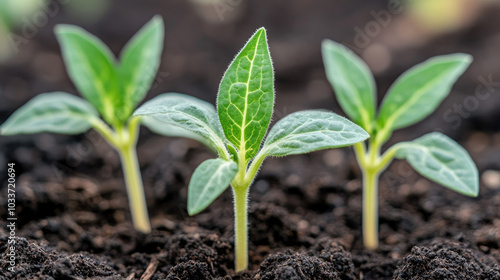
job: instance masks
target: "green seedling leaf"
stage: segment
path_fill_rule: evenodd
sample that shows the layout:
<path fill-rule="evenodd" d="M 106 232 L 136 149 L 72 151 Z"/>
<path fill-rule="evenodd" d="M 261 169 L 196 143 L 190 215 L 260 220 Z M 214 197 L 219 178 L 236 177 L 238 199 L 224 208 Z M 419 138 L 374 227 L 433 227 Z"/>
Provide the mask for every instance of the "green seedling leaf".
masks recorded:
<path fill-rule="evenodd" d="M 124 49 L 120 57 L 121 64 L 119 68 L 120 78 L 123 84 L 123 92 L 120 100 L 125 103 L 120 106 L 124 110 L 123 115 L 130 116 L 137 105 L 144 97 L 150 88 L 158 70 L 161 59 L 164 37 L 164 27 L 162 18 L 156 15 L 152 20 L 143 27 L 129 42 Z"/>
<path fill-rule="evenodd" d="M 421 120 L 434 111 L 441 102 L 449 93 L 453 85 L 459 77 L 465 71 L 472 61 L 472 56 L 465 54 L 451 54 L 432 58 L 408 70 L 396 80 L 383 100 L 377 122 L 378 129 L 390 129 L 391 131 L 411 125 Z"/>
<path fill-rule="evenodd" d="M 322 53 L 327 77 L 335 91 L 337 99 L 342 108 L 349 117 L 356 123 L 364 128 L 369 133 L 371 133 L 373 124 L 375 120 L 376 92 L 374 79 L 367 65 L 356 55 L 350 50 L 341 44 L 328 40 L 324 40 L 322 44 Z"/>
<path fill-rule="evenodd" d="M 122 117 L 115 115 L 116 104 L 123 98 L 118 82 L 118 76 L 115 69 L 115 60 L 113 55 L 106 45 L 103 44 L 98 38 L 79 27 L 70 25 L 59 25 L 54 29 L 60 45 L 69 76 L 78 90 L 100 113 L 107 122 L 111 124 L 116 124 L 123 121 Z"/>
<path fill-rule="evenodd" d="M 331 112 L 317 111 L 301 111 L 289 115 L 276 123 L 270 131 L 266 139 L 263 149 L 267 155 L 276 156 L 282 156 L 306 153 L 322 149 L 342 147 L 354 144 L 363 141 L 370 136 L 362 128 L 345 118 Z"/>
<path fill-rule="evenodd" d="M 220 85 L 217 102 L 218 115 L 226 137 L 237 149 L 242 156 L 241 160 L 248 160 L 255 156 L 259 149 L 263 138 L 267 130 L 272 115 L 274 100 L 274 89 L 273 85 L 274 77 L 273 68 L 268 48 L 265 29 L 261 28 L 254 34 L 230 65 L 223 78 Z"/>
<path fill-rule="evenodd" d="M 140 116 L 143 120 L 143 124 L 152 130 L 167 136 L 175 136 L 191 138 L 197 140 L 201 139 L 201 142 L 218 151 L 224 150 L 223 133 L 217 118 L 217 114 L 214 107 L 210 104 L 190 96 L 176 93 L 165 93 L 147 102 L 135 111 L 134 116 Z"/>
<path fill-rule="evenodd" d="M 32 99 L 13 114 L 0 128 L 0 133 L 3 135 L 30 134 L 44 132 L 50 132 L 64 134 L 78 134 L 86 131 L 92 127 L 92 120 L 98 118 L 98 114 L 91 104 L 81 98 L 62 92 L 55 92 L 53 93 L 46 93 L 38 95 Z"/>
<path fill-rule="evenodd" d="M 160 16 L 156 16 L 143 27 L 129 42 L 122 52 L 120 65 L 116 60 L 114 56 L 104 43 L 91 34 L 77 26 L 65 25 L 57 25 L 56 34 L 60 43 L 65 63 L 70 77 L 81 94 L 94 105 L 108 123 L 115 125 L 120 125 L 127 121 L 137 104 L 142 100 L 149 89 L 156 75 L 161 59 L 164 35 L 163 21 Z"/>
<path fill-rule="evenodd" d="M 183 128 L 177 126 L 171 125 L 164 123 L 153 117 L 143 116 L 141 119 L 141 123 L 153 132 L 157 134 L 172 137 L 179 137 L 192 139 L 197 141 L 203 144 L 212 150 L 215 151 L 209 140 L 197 134 Z"/>
<path fill-rule="evenodd" d="M 440 133 L 430 133 L 413 141 L 400 143 L 396 153 L 395 157 L 402 159 L 406 159 L 414 169 L 424 176 L 442 185 L 462 194 L 474 197 L 478 195 L 479 189 L 478 171 L 474 163 L 467 152 L 457 143 L 448 137 Z"/>
<path fill-rule="evenodd" d="M 205 161 L 197 167 L 190 181 L 188 192 L 188 211 L 189 215 L 194 215 L 202 211 L 207 207 L 221 194 L 228 188 L 231 181 L 238 171 L 238 167 L 236 163 L 232 161 L 228 161 L 221 159 L 210 159 Z"/>
<path fill-rule="evenodd" d="M 65 93 L 52 93 L 39 95 L 15 112 L 0 128 L 0 133 L 6 135 L 25 133 L 52 132 L 66 134 L 75 134 L 84 132 L 92 127 L 101 134 L 112 147 L 120 154 L 134 226 L 137 230 L 148 234 L 151 230 L 146 203 L 135 149 L 139 131 L 140 118 L 130 118 L 135 106 L 141 101 L 151 85 L 159 65 L 164 33 L 162 17 L 156 16 L 129 41 L 122 54 L 122 64 L 118 63 L 109 49 L 98 38 L 79 27 L 68 25 L 58 25 L 55 29 L 69 76 L 78 90 L 89 102 Z M 184 128 L 170 126 L 169 133 L 179 136 L 188 136 L 201 140 L 206 139 Z M 165 135 L 165 128 L 160 128 L 152 118 L 142 120 L 154 131 L 160 131 Z M 228 158 L 223 142 L 219 140 L 217 147 L 222 149 L 217 150 Z M 216 110 L 212 107 L 210 112 L 212 120 L 217 120 Z M 223 131 L 219 128 L 216 136 L 208 139 L 220 139 Z M 104 121 L 101 120 L 99 114 L 103 117 Z"/>

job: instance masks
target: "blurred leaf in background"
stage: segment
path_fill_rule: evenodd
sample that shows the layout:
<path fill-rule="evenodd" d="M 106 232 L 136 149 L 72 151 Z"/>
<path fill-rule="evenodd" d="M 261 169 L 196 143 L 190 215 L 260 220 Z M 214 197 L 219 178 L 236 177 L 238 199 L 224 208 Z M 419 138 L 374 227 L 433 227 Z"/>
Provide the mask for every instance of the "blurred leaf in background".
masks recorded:
<path fill-rule="evenodd" d="M 476 19 L 480 12 L 487 4 L 500 1 L 496 0 L 419 0 L 417 1 L 409 0 L 409 15 L 423 28 L 429 33 L 438 34 L 453 32 L 467 26 Z"/>
<path fill-rule="evenodd" d="M 0 3 L 0 62 L 6 59 L 12 51 L 10 36 L 12 29 L 17 27 L 25 21 L 29 21 L 34 14 L 39 10 L 44 8 L 48 3 L 48 1 L 32 0 L 1 0 Z"/>
<path fill-rule="evenodd" d="M 111 0 L 87 0 L 83 1 L 69 0 L 0 0 L 0 63 L 6 60 L 12 53 L 16 53 L 20 45 L 24 44 L 36 34 L 39 29 L 47 25 L 48 21 L 58 13 L 61 9 L 65 10 L 69 17 L 77 21 L 89 23 L 94 23 L 105 16 L 111 5 Z"/>

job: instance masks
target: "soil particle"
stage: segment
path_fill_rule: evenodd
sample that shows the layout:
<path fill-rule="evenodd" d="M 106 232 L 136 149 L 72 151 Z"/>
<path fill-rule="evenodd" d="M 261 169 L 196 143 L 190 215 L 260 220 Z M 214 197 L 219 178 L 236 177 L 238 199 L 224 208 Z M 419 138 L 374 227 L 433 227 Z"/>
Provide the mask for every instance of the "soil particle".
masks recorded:
<path fill-rule="evenodd" d="M 251 226 L 249 229 L 249 236 L 252 236 L 252 243 L 256 245 L 268 245 L 277 243 L 287 246 L 296 245 L 298 238 L 297 226 L 291 222 L 289 220 L 290 215 L 287 210 L 282 207 L 267 203 L 257 203 L 255 206 L 250 208 L 249 214 Z"/>
<path fill-rule="evenodd" d="M 279 279 L 294 279 L 298 280 L 307 279 L 342 279 L 334 269 L 332 264 L 316 257 L 312 257 L 305 254 L 297 253 L 293 253 L 287 249 L 284 253 L 275 254 L 268 257 L 260 266 L 260 271 L 256 274 L 255 279 L 262 279 L 266 280 Z"/>
<path fill-rule="evenodd" d="M 118 273 L 108 265 L 108 261 L 98 257 L 91 257 L 84 253 L 80 253 L 68 255 L 58 252 L 46 246 L 28 242 L 25 238 L 17 237 L 13 239 L 16 243 L 16 257 L 15 261 L 14 272 L 9 271 L 10 263 L 10 258 L 8 254 L 3 254 L 0 260 L 0 279 L 78 279 L 78 277 L 97 279 L 123 279 Z M 7 251 L 8 237 L 4 236 L 0 238 L 0 251 L 3 252 Z"/>
<path fill-rule="evenodd" d="M 255 279 L 320 279 L 339 279 L 346 280 L 357 279 L 352 272 L 354 267 L 350 253 L 346 252 L 344 248 L 336 242 L 329 239 L 322 239 L 306 253 L 294 253 L 289 250 L 276 254 L 270 256 L 262 263 L 258 272 L 255 276 Z"/>
<path fill-rule="evenodd" d="M 468 279 L 500 279 L 500 275 L 498 263 L 492 259 L 481 254 L 474 250 L 468 242 L 456 241 L 434 240 L 430 246 L 416 246 L 411 250 L 411 254 L 404 259 L 399 267 L 394 274 L 394 279 L 400 280 L 405 279 Z"/>
<path fill-rule="evenodd" d="M 165 246 L 167 253 L 163 260 L 165 264 L 175 264 L 169 275 L 169 279 L 211 279 L 219 276 L 228 274 L 228 269 L 222 264 L 231 263 L 228 256 L 231 256 L 232 246 L 227 242 L 220 240 L 217 235 L 191 234 L 193 235 L 177 235 L 170 239 Z"/>
<path fill-rule="evenodd" d="M 343 246 L 338 242 L 329 238 L 323 238 L 318 241 L 318 243 L 311 247 L 308 252 L 310 256 L 317 256 L 321 259 L 331 264 L 336 272 L 340 274 L 340 279 L 356 279 L 353 272 L 354 270 L 354 266 L 351 254 L 345 250 L 344 246 Z"/>
<path fill-rule="evenodd" d="M 206 262 L 201 262 L 190 260 L 179 264 L 172 268 L 171 273 L 167 277 L 167 279 L 172 280 L 184 279 L 189 280 L 208 280 L 214 278 L 213 272 L 212 274 L 209 267 Z"/>

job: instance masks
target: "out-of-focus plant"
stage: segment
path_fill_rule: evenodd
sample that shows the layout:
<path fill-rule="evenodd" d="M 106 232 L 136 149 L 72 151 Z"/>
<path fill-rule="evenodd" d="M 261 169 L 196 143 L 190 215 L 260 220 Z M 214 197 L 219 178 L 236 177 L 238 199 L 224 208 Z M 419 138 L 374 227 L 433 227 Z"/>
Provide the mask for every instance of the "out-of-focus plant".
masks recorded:
<path fill-rule="evenodd" d="M 43 132 L 50 132 L 64 134 L 80 134 L 92 128 L 98 131 L 119 154 L 121 159 L 134 226 L 139 231 L 146 233 L 151 231 L 147 208 L 136 152 L 136 145 L 141 119 L 132 116 L 133 111 L 145 96 L 154 79 L 160 63 L 164 37 L 164 27 L 162 17 L 156 16 L 137 33 L 127 44 L 120 56 L 120 61 L 117 60 L 106 45 L 96 37 L 79 27 L 71 25 L 57 25 L 55 31 L 61 47 L 68 73 L 76 87 L 85 99 L 66 93 L 60 92 L 40 94 L 16 111 L 0 128 L 0 134 L 5 135 L 28 134 Z"/>
<path fill-rule="evenodd" d="M 453 140 L 441 133 L 430 133 L 412 141 L 397 143 L 381 154 L 381 149 L 395 130 L 407 127 L 420 121 L 433 112 L 447 95 L 458 78 L 468 67 L 472 61 L 472 56 L 465 54 L 453 54 L 434 57 L 408 70 L 396 80 L 384 98 L 378 111 L 376 105 L 376 90 L 373 76 L 364 62 L 345 46 L 329 40 L 324 40 L 322 48 L 323 58 L 328 79 L 333 87 L 340 105 L 348 116 L 356 123 L 365 129 L 371 136 L 367 143 L 356 143 L 354 147 L 363 177 L 363 238 L 365 246 L 370 249 L 376 249 L 378 245 L 378 192 L 379 176 L 387 167 L 394 158 L 406 159 L 414 169 L 427 178 L 455 191 L 468 196 L 477 196 L 479 191 L 478 170 L 467 152 Z"/>
<path fill-rule="evenodd" d="M 467 26 L 478 17 L 483 8 L 490 4 L 495 2 L 500 3 L 498 0 L 421 0 L 415 1 L 411 0 L 407 0 L 408 4 L 408 11 L 410 16 L 415 20 L 418 25 L 429 33 L 438 35 L 444 33 L 453 32 Z"/>
<path fill-rule="evenodd" d="M 9 36 L 11 30 L 27 20 L 29 21 L 32 15 L 37 11 L 44 8 L 47 4 L 46 1 L 34 0 L 1 0 L 0 3 L 0 61 L 4 60 L 12 51 L 11 40 Z"/>

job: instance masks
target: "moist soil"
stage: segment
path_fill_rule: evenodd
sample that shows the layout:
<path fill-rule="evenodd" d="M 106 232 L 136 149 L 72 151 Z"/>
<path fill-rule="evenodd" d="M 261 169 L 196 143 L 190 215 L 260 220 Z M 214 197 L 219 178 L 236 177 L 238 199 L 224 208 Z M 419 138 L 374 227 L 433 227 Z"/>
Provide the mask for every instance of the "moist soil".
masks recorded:
<path fill-rule="evenodd" d="M 472 94 L 479 83 L 477 77 L 499 74 L 500 68 L 486 55 L 500 56 L 489 51 L 500 28 L 492 25 L 500 11 L 492 9 L 466 29 L 394 56 L 395 64 L 388 70 L 375 76 L 381 93 L 405 68 L 435 54 L 461 51 L 473 54 L 477 62 L 463 77 L 452 94 L 435 114 L 416 126 L 395 133 L 394 141 L 410 140 L 438 128 L 461 143 L 476 161 L 482 181 L 479 198 L 464 197 L 424 179 L 403 161 L 395 161 L 380 179 L 380 247 L 374 251 L 364 250 L 361 238 L 361 177 L 351 148 L 266 160 L 250 191 L 249 216 L 249 270 L 241 273 L 234 273 L 233 214 L 231 192 L 227 191 L 202 213 L 191 218 L 186 211 L 187 184 L 196 166 L 215 154 L 193 140 L 157 136 L 143 127 L 138 145 L 138 151 L 153 232 L 146 236 L 133 230 L 118 156 L 96 132 L 73 136 L 46 134 L 0 138 L 0 192 L 0 279 L 500 279 L 500 184 L 490 170 L 500 170 L 500 139 L 498 117 L 498 98 L 493 96 L 460 120 L 458 127 L 452 128 L 442 115 L 455 104 L 463 104 L 465 97 Z M 301 109 L 322 108 L 341 112 L 324 77 L 319 50 L 321 38 L 346 39 L 353 36 L 353 27 L 370 20 L 369 9 L 384 9 L 385 1 L 376 1 L 369 7 L 358 2 L 287 1 L 288 5 L 279 9 L 273 1 L 262 1 L 246 8 L 246 13 L 231 24 L 210 25 L 203 22 L 186 2 L 145 1 L 139 10 L 135 1 L 124 1 L 97 23 L 78 23 L 98 34 L 117 54 L 130 35 L 160 8 L 166 22 L 166 45 L 161 70 L 148 98 L 165 91 L 185 92 L 214 103 L 218 81 L 231 58 L 254 29 L 265 24 L 269 31 L 271 51 L 275 62 L 277 92 L 274 121 L 291 112 Z M 19 54 L 1 67 L 2 101 L 0 105 L 0 121 L 4 120 L 16 109 L 37 93 L 56 90 L 75 91 L 67 77 L 51 29 L 56 22 L 72 22 L 64 10 L 26 44 Z M 9 272 L 6 163 L 16 163 L 16 235 L 14 272 Z M 135 17 L 126 16 L 137 10 Z M 271 10 L 279 14 L 275 19 Z"/>

